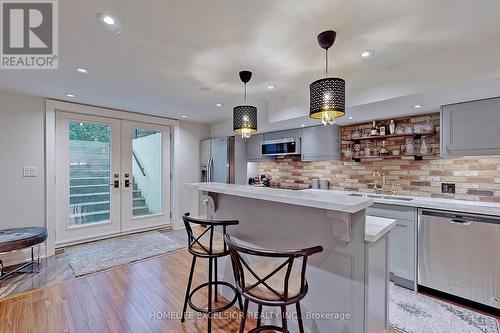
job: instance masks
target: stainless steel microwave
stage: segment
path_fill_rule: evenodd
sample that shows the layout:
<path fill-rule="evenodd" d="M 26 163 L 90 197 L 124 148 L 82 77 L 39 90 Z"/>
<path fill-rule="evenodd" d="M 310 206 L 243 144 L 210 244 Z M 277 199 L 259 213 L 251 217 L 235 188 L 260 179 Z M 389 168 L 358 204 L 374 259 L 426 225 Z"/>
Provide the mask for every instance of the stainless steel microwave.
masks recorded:
<path fill-rule="evenodd" d="M 283 138 L 285 139 L 271 140 L 266 140 L 262 142 L 262 155 L 267 156 L 292 155 L 300 154 L 300 140 L 296 138 Z"/>

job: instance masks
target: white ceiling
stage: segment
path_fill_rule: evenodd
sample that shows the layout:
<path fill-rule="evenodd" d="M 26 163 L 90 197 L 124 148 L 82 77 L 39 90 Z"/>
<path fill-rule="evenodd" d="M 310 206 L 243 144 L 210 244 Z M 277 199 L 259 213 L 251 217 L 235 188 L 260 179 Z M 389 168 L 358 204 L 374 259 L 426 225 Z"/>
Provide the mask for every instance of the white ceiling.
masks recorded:
<path fill-rule="evenodd" d="M 388 116 L 436 110 L 441 104 L 500 95 L 500 0 L 421 0 L 417 1 L 401 0 L 280 0 L 276 1 L 220 0 L 64 0 L 59 2 L 60 70 L 0 70 L 0 88 L 60 99 L 68 99 L 64 94 L 68 92 L 76 94 L 74 101 L 176 118 L 186 113 L 190 120 L 208 123 L 230 120 L 232 107 L 242 101 L 242 86 L 237 73 L 244 68 L 253 71 L 255 75 L 249 85 L 249 101 L 257 105 L 267 124 L 288 127 L 306 122 L 308 113 L 308 84 L 324 74 L 324 55 L 316 41 L 316 35 L 323 30 L 332 29 L 337 31 L 337 40 L 329 57 L 334 69 L 330 74 L 346 78 L 348 114 L 354 119 L 342 118 L 340 124 Z M 96 21 L 96 13 L 108 13 L 114 15 L 125 25 L 121 34 L 112 33 Z M 367 59 L 358 56 L 365 49 L 375 49 L 375 56 Z M 73 71 L 76 66 L 88 68 L 88 75 Z M 267 89 L 267 84 L 277 84 L 273 91 Z M 423 108 L 415 111 L 414 104 L 423 104 Z M 217 102 L 225 103 L 221 109 L 215 106 Z"/>

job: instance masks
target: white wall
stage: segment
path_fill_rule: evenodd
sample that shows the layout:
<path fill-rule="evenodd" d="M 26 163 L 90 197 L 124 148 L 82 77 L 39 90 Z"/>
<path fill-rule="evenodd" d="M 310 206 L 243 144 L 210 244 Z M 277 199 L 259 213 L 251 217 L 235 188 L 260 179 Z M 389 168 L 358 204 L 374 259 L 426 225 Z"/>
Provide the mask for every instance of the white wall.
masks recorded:
<path fill-rule="evenodd" d="M 175 230 L 183 227 L 182 216 L 185 212 L 189 212 L 194 215 L 198 215 L 199 211 L 199 196 L 198 191 L 184 188 L 184 183 L 196 182 L 200 182 L 200 141 L 210 137 L 210 126 L 208 125 L 185 122 L 181 122 L 179 127 L 174 128 L 173 142 L 174 152 L 172 167 L 173 176 L 172 179 L 172 193 L 173 197 L 172 208 L 172 225 Z"/>
<path fill-rule="evenodd" d="M 247 179 L 251 178 L 256 177 L 258 173 L 258 169 L 259 163 L 257 162 L 248 162 L 247 165 Z"/>
<path fill-rule="evenodd" d="M 236 135 L 235 140 L 234 155 L 235 178 L 235 184 L 247 184 L 247 174 L 246 151 L 246 140 Z"/>
<path fill-rule="evenodd" d="M 132 163 L 133 169 L 133 177 L 146 201 L 146 204 L 150 212 L 154 214 L 162 212 L 162 206 L 163 202 L 162 193 L 162 179 L 167 175 L 162 175 L 163 137 L 161 132 L 132 140 L 133 150 L 145 171 L 145 175 L 144 176 L 135 158 Z"/>
<path fill-rule="evenodd" d="M 45 99 L 41 97 L 0 91 L 0 173 L 2 181 L 0 193 L 0 228 L 31 226 L 45 226 L 45 179 L 44 156 L 44 129 Z M 39 174 L 35 177 L 23 177 L 23 166 L 36 167 Z"/>
<path fill-rule="evenodd" d="M 45 142 L 45 98 L 29 95 L 0 91 L 0 173 L 2 177 L 2 184 L 0 194 L 0 229 L 13 227 L 32 226 L 45 226 Z M 173 228 L 182 227 L 181 214 L 187 211 L 197 214 L 198 208 L 198 194 L 184 189 L 184 182 L 199 182 L 199 141 L 209 137 L 210 126 L 185 122 L 181 122 L 179 128 L 173 128 L 174 138 L 172 156 L 173 175 L 172 188 L 172 198 Z M 38 176 L 30 178 L 22 176 L 22 166 L 37 167 Z M 14 257 L 6 256 L 1 257 L 9 264 L 20 259 L 21 252 L 15 252 L 19 255 Z"/>

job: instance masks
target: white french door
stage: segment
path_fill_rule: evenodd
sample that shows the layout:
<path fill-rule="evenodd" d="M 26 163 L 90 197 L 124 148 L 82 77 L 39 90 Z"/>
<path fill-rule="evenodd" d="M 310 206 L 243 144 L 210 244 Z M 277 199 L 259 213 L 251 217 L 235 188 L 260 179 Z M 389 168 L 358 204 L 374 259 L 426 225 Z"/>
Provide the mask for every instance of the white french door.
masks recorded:
<path fill-rule="evenodd" d="M 101 117 L 60 112 L 56 112 L 56 246 L 90 240 L 132 231 L 170 225 L 170 128 L 165 126 Z"/>

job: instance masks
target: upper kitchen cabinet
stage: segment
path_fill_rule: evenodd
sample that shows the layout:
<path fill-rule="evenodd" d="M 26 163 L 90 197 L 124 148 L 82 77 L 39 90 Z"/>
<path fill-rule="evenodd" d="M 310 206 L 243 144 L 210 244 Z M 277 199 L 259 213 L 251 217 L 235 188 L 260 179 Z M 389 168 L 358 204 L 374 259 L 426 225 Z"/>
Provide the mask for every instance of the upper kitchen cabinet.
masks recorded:
<path fill-rule="evenodd" d="M 301 130 L 299 129 L 290 129 L 292 130 L 287 130 L 275 132 L 265 133 L 263 139 L 264 140 L 279 140 L 291 138 L 299 138 L 301 135 Z"/>
<path fill-rule="evenodd" d="M 458 156 L 487 155 L 500 154 L 500 98 L 492 98 L 488 99 L 468 102 L 442 106 L 441 111 L 441 156 Z"/>
<path fill-rule="evenodd" d="M 341 156 L 341 152 L 340 127 L 336 125 L 332 126 L 321 126 L 308 127 L 302 129 L 302 161 L 317 161 L 340 160 Z"/>
<path fill-rule="evenodd" d="M 264 157 L 262 154 L 262 150 L 263 134 L 256 134 L 251 136 L 251 137 L 247 139 L 246 155 L 248 163 L 249 162 L 255 162 L 260 161 L 264 159 Z"/>

